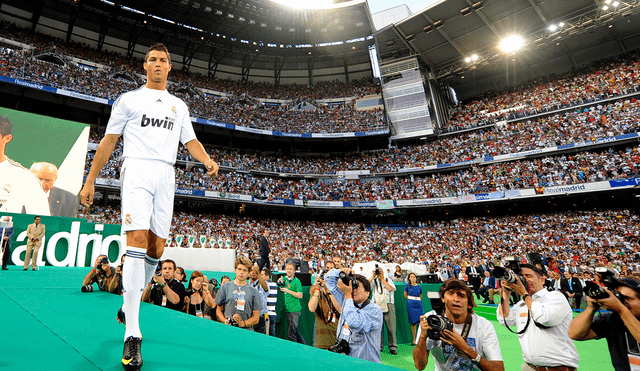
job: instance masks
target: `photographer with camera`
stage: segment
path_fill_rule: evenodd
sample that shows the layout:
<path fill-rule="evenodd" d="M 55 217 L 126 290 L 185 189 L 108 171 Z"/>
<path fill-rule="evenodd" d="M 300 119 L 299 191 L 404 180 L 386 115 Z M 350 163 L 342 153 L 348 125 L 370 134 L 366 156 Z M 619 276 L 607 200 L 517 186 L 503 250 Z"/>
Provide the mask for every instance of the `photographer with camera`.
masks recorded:
<path fill-rule="evenodd" d="M 322 349 L 328 349 L 335 344 L 337 329 L 337 324 L 339 320 L 341 309 L 340 303 L 337 300 L 331 293 L 326 285 L 323 274 L 316 278 L 314 285 L 310 289 L 310 298 L 308 304 L 309 311 L 314 313 L 315 321 L 316 338 L 315 347 Z M 329 269 L 333 269 L 334 264 L 330 261 L 325 265 Z"/>
<path fill-rule="evenodd" d="M 98 288 L 102 291 L 109 291 L 109 284 L 114 276 L 114 271 L 109 264 L 109 258 L 105 255 L 100 255 L 96 258 L 93 269 L 85 276 L 81 290 L 83 292 L 90 292 L 94 290 L 93 283 L 98 283 Z"/>
<path fill-rule="evenodd" d="M 249 284 L 257 290 L 259 294 L 260 303 L 259 320 L 258 324 L 254 328 L 255 331 L 264 334 L 266 333 L 266 316 L 268 311 L 267 304 L 267 293 L 269 288 L 263 276 L 261 275 L 259 267 L 257 265 L 253 265 L 249 274 Z"/>
<path fill-rule="evenodd" d="M 572 320 L 568 333 L 573 340 L 586 340 L 606 338 L 613 366 L 615 371 L 633 371 L 640 370 L 640 310 L 640 281 L 634 278 L 615 278 L 615 272 L 604 267 L 597 267 L 595 271 L 607 288 L 598 285 L 592 282 L 586 282 L 585 293 L 587 297 L 587 308 Z M 594 319 L 594 315 L 602 307 L 611 312 L 601 313 Z"/>
<path fill-rule="evenodd" d="M 122 254 L 120 265 L 115 269 L 115 273 L 114 277 L 110 281 L 108 287 L 108 291 L 117 295 L 122 295 L 122 269 L 124 262 L 126 258 L 126 254 Z"/>
<path fill-rule="evenodd" d="M 284 294 L 285 306 L 287 317 L 288 328 L 287 331 L 289 340 L 295 342 L 306 344 L 306 342 L 298 330 L 298 323 L 302 307 L 299 300 L 303 297 L 301 281 L 295 276 L 295 264 L 291 262 L 287 262 L 285 266 L 286 276 L 278 279 L 277 285 Z"/>
<path fill-rule="evenodd" d="M 152 278 L 153 284 L 148 284 L 142 295 L 141 301 L 145 302 L 149 302 L 159 306 L 165 307 L 179 311 L 182 311 L 184 304 L 184 299 L 186 295 L 186 291 L 184 286 L 180 281 L 176 280 L 174 276 L 176 265 L 174 261 L 168 259 L 161 262 L 161 270 L 156 270 Z"/>
<path fill-rule="evenodd" d="M 231 326 L 245 328 L 252 330 L 255 325 L 259 323 L 260 299 L 257 290 L 247 283 L 247 279 L 249 272 L 253 265 L 250 259 L 244 256 L 236 258 L 235 265 L 235 269 L 236 277 L 232 280 L 221 285 L 215 300 L 217 305 L 216 312 L 218 320 Z"/>
<path fill-rule="evenodd" d="M 382 310 L 384 323 L 387 327 L 388 346 L 389 350 L 392 355 L 397 355 L 396 324 L 396 318 L 394 300 L 394 295 L 393 293 L 396 289 L 395 285 L 390 277 L 385 277 L 384 270 L 380 268 L 376 264 L 373 276 L 369 280 L 372 285 L 373 291 L 373 300 Z M 381 336 L 381 353 L 384 349 L 384 336 Z"/>
<path fill-rule="evenodd" d="M 363 276 L 354 274 L 349 268 L 331 269 L 324 277 L 326 286 L 342 308 L 341 315 L 337 327 L 336 344 L 328 350 L 381 364 L 380 350 L 381 338 L 381 331 L 383 324 L 383 314 L 379 306 L 369 300 L 371 289 L 369 281 Z"/>
<path fill-rule="evenodd" d="M 436 371 L 460 370 L 505 371 L 497 335 L 493 326 L 488 320 L 475 314 L 473 310 L 476 306 L 471 289 L 461 280 L 451 278 L 444 282 L 439 291 L 439 296 L 443 303 L 445 313 L 439 314 L 434 310 L 427 313 L 421 317 L 420 326 L 417 336 L 417 344 L 413 351 L 414 366 L 421 371 L 427 366 L 429 354 L 434 358 Z"/>
<path fill-rule="evenodd" d="M 184 300 L 184 311 L 189 314 L 202 318 L 205 318 L 206 307 L 215 308 L 216 304 L 214 299 L 211 295 L 207 281 L 205 281 L 205 276 L 199 271 L 194 271 L 191 275 Z"/>
<path fill-rule="evenodd" d="M 574 371 L 578 368 L 579 357 L 576 347 L 567 332 L 573 316 L 572 310 L 564 295 L 556 291 L 548 291 L 545 287 L 545 274 L 534 266 L 529 264 L 516 264 L 516 272 L 500 267 L 495 267 L 493 272 L 502 271 L 499 275 L 502 280 L 502 299 L 497 311 L 498 322 L 511 330 L 509 326 L 516 325 L 516 331 L 521 345 L 523 358 L 525 362 L 522 366 L 522 371 Z M 509 299 L 513 290 L 523 298 L 510 309 L 509 305 Z"/>

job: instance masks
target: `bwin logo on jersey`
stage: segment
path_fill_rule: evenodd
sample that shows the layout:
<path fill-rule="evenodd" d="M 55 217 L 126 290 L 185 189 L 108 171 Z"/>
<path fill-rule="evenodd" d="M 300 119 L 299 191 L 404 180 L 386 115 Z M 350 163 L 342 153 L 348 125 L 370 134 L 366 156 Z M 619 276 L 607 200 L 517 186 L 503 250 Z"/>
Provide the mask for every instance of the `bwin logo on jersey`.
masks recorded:
<path fill-rule="evenodd" d="M 173 127 L 175 119 L 173 118 L 166 117 L 162 119 L 149 118 L 144 115 L 142 117 L 141 123 L 141 127 L 146 127 L 150 125 L 153 127 L 160 127 L 171 130 L 173 129 Z"/>

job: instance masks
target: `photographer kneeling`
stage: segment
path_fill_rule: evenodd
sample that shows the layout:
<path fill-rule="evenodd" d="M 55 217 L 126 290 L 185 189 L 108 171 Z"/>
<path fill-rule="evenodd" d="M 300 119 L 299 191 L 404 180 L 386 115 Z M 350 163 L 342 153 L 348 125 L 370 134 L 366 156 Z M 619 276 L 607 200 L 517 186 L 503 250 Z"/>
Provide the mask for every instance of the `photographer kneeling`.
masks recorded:
<path fill-rule="evenodd" d="M 571 322 L 569 329 L 569 336 L 575 340 L 585 340 L 606 338 L 613 366 L 616 371 L 631 371 L 640 370 L 640 316 L 640 282 L 634 278 L 620 278 L 616 279 L 612 276 L 603 280 L 608 289 L 600 286 L 595 286 L 585 290 L 587 297 L 587 308 Z M 594 315 L 601 306 L 612 312 L 600 313 L 594 320 Z"/>
<path fill-rule="evenodd" d="M 515 325 L 522 350 L 522 355 L 525 362 L 522 366 L 522 371 L 573 371 L 577 369 L 579 360 L 577 349 L 567 333 L 573 314 L 572 309 L 562 293 L 555 291 L 548 291 L 545 287 L 545 277 L 542 271 L 534 266 L 527 264 L 520 264 L 520 272 L 526 283 L 526 287 L 516 275 L 509 271 L 508 277 L 501 281 L 502 288 L 501 301 L 497 311 L 497 319 L 500 324 L 507 327 Z M 512 290 L 524 299 L 518 301 L 511 309 L 508 305 Z"/>
<path fill-rule="evenodd" d="M 330 270 L 325 276 L 325 284 L 342 308 L 341 315 L 337 326 L 336 343 L 330 350 L 357 358 L 374 362 L 381 363 L 380 351 L 381 333 L 383 322 L 383 314 L 381 308 L 369 300 L 371 289 L 369 281 L 363 276 L 353 274 L 349 268 L 342 268 L 341 270 L 335 269 Z"/>
<path fill-rule="evenodd" d="M 439 295 L 444 307 L 444 315 L 437 314 L 435 310 L 427 313 L 421 317 L 420 326 L 417 336 L 418 340 L 413 352 L 414 365 L 418 370 L 422 370 L 427 366 L 429 354 L 435 359 L 435 371 L 454 370 L 460 370 L 505 371 L 496 331 L 487 319 L 474 314 L 473 309 L 476 305 L 471 290 L 463 281 L 452 278 L 444 282 L 439 291 Z"/>
<path fill-rule="evenodd" d="M 109 291 L 109 284 L 113 278 L 115 272 L 110 266 L 108 257 L 105 255 L 99 255 L 95 261 L 94 266 L 91 270 L 85 277 L 83 281 L 83 285 L 81 289 L 82 292 L 90 292 L 94 290 L 93 283 L 97 283 L 100 290 L 103 291 Z"/>

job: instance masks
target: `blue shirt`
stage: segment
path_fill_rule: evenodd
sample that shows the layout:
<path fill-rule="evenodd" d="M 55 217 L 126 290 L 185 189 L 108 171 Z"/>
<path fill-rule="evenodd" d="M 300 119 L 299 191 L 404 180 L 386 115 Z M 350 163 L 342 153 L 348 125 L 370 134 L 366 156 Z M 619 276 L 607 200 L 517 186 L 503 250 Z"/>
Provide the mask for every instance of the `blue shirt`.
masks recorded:
<path fill-rule="evenodd" d="M 325 276 L 325 283 L 331 293 L 342 306 L 342 310 L 338 326 L 337 337 L 343 329 L 345 322 L 348 324 L 351 334 L 349 339 L 349 343 L 351 350 L 349 356 L 378 363 L 381 363 L 380 351 L 381 335 L 383 320 L 383 314 L 381 308 L 376 304 L 372 302 L 362 308 L 356 307 L 353 299 L 349 299 L 345 300 L 345 295 L 337 286 L 340 271 L 336 269 L 331 269 Z"/>

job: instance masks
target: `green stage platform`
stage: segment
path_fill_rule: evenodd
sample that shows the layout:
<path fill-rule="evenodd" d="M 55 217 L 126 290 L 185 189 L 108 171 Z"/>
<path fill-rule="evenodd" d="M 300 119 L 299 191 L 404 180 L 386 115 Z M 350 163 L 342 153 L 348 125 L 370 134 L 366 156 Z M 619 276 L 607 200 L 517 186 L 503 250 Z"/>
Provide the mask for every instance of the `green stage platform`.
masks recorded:
<path fill-rule="evenodd" d="M 119 296 L 102 292 L 82 293 L 79 288 L 88 268 L 65 268 L 41 267 L 39 271 L 22 271 L 20 267 L 10 266 L 10 271 L 0 271 L 0 310 L 4 316 L 0 326 L 2 337 L 2 350 L 0 358 L 0 370 L 122 370 L 120 362 L 124 329 L 115 319 L 115 314 L 122 302 Z M 398 355 L 392 356 L 386 348 L 382 355 L 383 365 L 378 365 L 287 341 L 235 328 L 143 303 L 141 307 L 141 327 L 144 335 L 143 352 L 145 365 L 143 370 L 191 371 L 196 370 L 231 370 L 242 368 L 261 370 L 287 370 L 295 371 L 359 369 L 368 370 L 398 369 L 414 370 L 410 343 L 400 344 Z M 577 343 L 581 370 L 607 371 L 612 369 L 606 343 L 602 340 Z M 520 347 L 515 336 L 495 323 L 507 371 L 518 371 L 522 362 Z M 300 327 L 308 340 L 312 330 L 311 314 L 303 309 Z M 398 321 L 406 321 L 406 307 L 398 303 Z M 496 307 L 481 307 L 477 312 L 490 318 Z M 223 274 L 209 272 L 209 276 L 219 277 Z M 426 370 L 434 370 L 434 365 L 430 363 Z M 400 339 L 405 341 L 406 335 L 401 333 Z M 401 329 L 408 328 L 399 323 Z"/>

